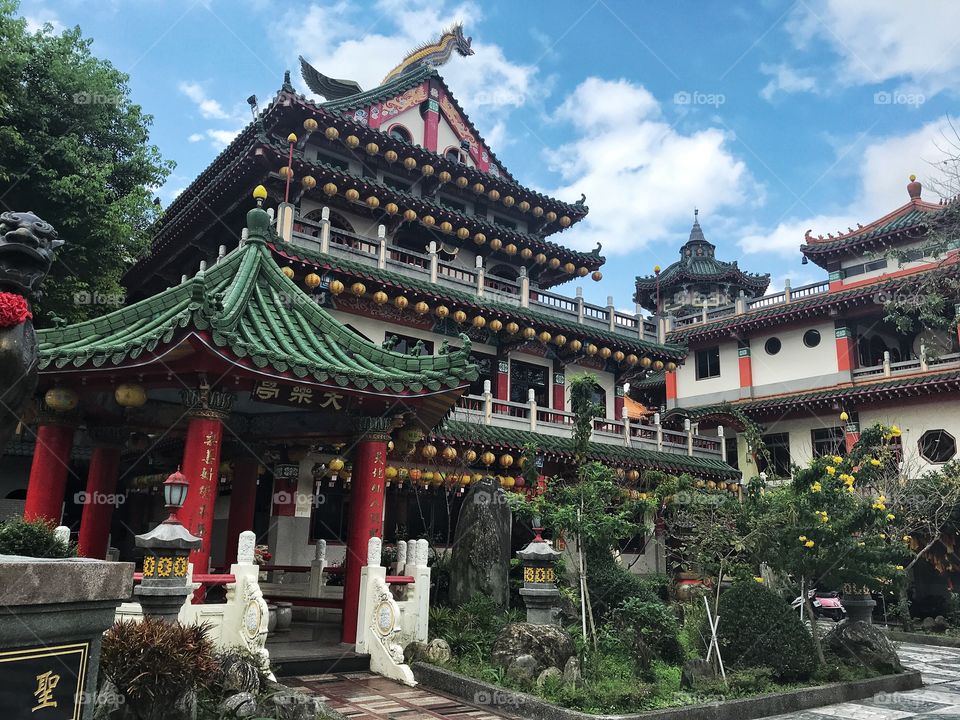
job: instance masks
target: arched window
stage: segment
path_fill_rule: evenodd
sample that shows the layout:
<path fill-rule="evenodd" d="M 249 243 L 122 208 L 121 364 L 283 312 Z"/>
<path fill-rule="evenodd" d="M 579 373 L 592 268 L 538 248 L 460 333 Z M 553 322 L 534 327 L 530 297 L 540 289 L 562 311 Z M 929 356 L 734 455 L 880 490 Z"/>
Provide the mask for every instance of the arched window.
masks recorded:
<path fill-rule="evenodd" d="M 399 141 L 412 144 L 412 136 L 409 130 L 405 126 L 398 124 L 394 124 L 388 131 L 388 135 L 392 138 Z"/>
<path fill-rule="evenodd" d="M 329 217 L 330 217 L 331 228 L 342 230 L 349 232 L 355 232 L 351 223 L 344 217 L 340 214 L 331 210 Z M 322 214 L 322 209 L 315 209 L 305 215 L 304 219 L 315 222 L 320 222 Z"/>
<path fill-rule="evenodd" d="M 451 162 L 462 163 L 466 164 L 466 154 L 459 147 L 451 146 L 444 151 L 444 157 Z"/>
<path fill-rule="evenodd" d="M 517 281 L 519 277 L 519 273 L 517 269 L 512 266 L 506 264 L 502 264 L 490 268 L 486 273 L 487 275 L 513 281 Z"/>

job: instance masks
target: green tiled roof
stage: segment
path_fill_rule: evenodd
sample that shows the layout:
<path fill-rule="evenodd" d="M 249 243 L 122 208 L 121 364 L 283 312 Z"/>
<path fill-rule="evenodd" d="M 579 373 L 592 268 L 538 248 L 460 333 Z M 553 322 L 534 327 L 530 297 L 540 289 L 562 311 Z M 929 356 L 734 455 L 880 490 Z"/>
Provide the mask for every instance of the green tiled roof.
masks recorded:
<path fill-rule="evenodd" d="M 806 243 L 800 247 L 805 255 L 820 254 L 847 248 L 901 231 L 917 228 L 929 221 L 932 214 L 942 210 L 942 206 L 933 205 L 925 203 L 917 204 L 911 202 L 878 221 L 867 226 L 831 239 L 820 241 L 808 235 Z"/>
<path fill-rule="evenodd" d="M 645 353 L 669 360 L 682 361 L 686 355 L 686 348 L 680 345 L 660 344 L 624 335 L 588 325 L 583 325 L 543 313 L 531 308 L 522 308 L 406 276 L 392 271 L 375 268 L 358 262 L 336 256 L 313 251 L 283 242 L 275 242 L 270 245 L 280 254 L 291 259 L 304 261 L 355 277 L 377 281 L 389 286 L 434 297 L 441 298 L 469 307 L 494 312 L 522 323 L 535 324 L 556 330 L 561 330 L 570 335 L 601 340 L 614 348 Z"/>
<path fill-rule="evenodd" d="M 386 83 L 356 94 L 318 104 L 321 108 L 334 111 L 362 108 L 375 103 L 390 99 L 401 93 L 420 84 L 425 80 L 438 74 L 435 69 L 426 64 L 408 73 L 399 75 Z"/>
<path fill-rule="evenodd" d="M 269 218 L 264 210 L 256 209 L 248 213 L 249 240 L 212 267 L 177 286 L 96 319 L 72 325 L 38 331 L 40 369 L 52 372 L 59 368 L 116 365 L 154 352 L 158 347 L 178 341 L 190 331 L 202 331 L 216 345 L 257 370 L 265 367 L 317 382 L 399 393 L 417 393 L 458 387 L 477 378 L 477 367 L 469 361 L 470 340 L 462 335 L 463 348 L 446 355 L 415 357 L 381 349 L 342 325 L 307 296 L 299 287 L 282 273 L 264 242 L 269 232 Z"/>
<path fill-rule="evenodd" d="M 588 456 L 592 459 L 616 465 L 628 465 L 672 473 L 688 473 L 701 476 L 735 479 L 740 477 L 740 473 L 722 460 L 664 452 L 622 445 L 591 442 Z M 533 443 L 541 452 L 568 457 L 573 457 L 573 439 L 514 429 L 450 420 L 431 434 L 436 439 L 511 448 L 521 451 L 527 443 Z"/>

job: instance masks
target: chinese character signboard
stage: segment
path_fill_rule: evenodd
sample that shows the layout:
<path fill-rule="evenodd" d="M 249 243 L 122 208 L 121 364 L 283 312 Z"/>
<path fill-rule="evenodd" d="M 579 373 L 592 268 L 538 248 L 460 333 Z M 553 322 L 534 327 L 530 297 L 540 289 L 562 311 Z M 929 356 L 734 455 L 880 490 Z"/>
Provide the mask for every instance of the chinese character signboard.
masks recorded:
<path fill-rule="evenodd" d="M 4 720 L 79 720 L 82 714 L 82 703 L 89 651 L 89 643 L 82 642 L 51 647 L 37 647 L 0 651 L 0 707 L 4 712 Z"/>
<path fill-rule="evenodd" d="M 307 385 L 285 384 L 274 381 L 260 381 L 254 387 L 251 394 L 253 400 L 303 408 L 321 409 L 331 412 L 337 412 L 344 409 L 345 399 L 343 395 L 334 391 L 327 391 Z"/>

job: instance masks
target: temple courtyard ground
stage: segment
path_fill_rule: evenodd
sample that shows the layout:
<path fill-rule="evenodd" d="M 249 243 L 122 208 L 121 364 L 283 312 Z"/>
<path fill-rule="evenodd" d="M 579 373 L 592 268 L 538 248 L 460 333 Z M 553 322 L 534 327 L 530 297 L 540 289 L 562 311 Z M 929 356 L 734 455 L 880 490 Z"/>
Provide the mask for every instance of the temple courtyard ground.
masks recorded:
<path fill-rule="evenodd" d="M 495 711 L 479 697 L 475 703 L 466 703 L 422 686 L 411 688 L 367 672 L 304 676 L 283 679 L 286 685 L 298 688 L 322 698 L 330 707 L 352 720 L 492 720 L 514 717 L 499 710 Z M 774 720 L 910 720 L 916 718 L 931 720 L 960 720 L 960 649 L 910 644 L 898 644 L 901 660 L 908 667 L 922 672 L 925 688 L 906 692 L 881 694 L 862 701 L 832 705 L 808 711 L 778 716 Z"/>

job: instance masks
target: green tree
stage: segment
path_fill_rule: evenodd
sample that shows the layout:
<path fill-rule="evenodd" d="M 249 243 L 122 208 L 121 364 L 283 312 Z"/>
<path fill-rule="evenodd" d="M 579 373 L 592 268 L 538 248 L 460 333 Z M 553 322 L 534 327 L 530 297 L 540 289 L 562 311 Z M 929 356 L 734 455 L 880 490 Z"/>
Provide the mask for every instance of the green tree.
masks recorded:
<path fill-rule="evenodd" d="M 152 117 L 131 101 L 127 75 L 91 53 L 92 40 L 82 36 L 79 26 L 56 35 L 51 27 L 30 34 L 23 19 L 16 17 L 17 4 L 9 0 L 0 0 L 0 161 L 0 210 L 32 211 L 54 226 L 67 243 L 59 252 L 34 313 L 42 323 L 56 315 L 73 322 L 106 311 L 89 300 L 96 292 L 108 302 L 121 298 L 120 278 L 125 268 L 148 247 L 148 230 L 160 210 L 153 202 L 151 188 L 161 185 L 174 165 L 162 160 L 156 147 L 148 143 Z"/>

